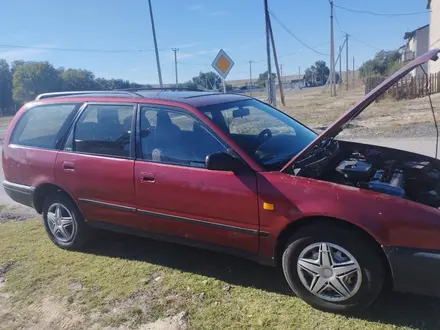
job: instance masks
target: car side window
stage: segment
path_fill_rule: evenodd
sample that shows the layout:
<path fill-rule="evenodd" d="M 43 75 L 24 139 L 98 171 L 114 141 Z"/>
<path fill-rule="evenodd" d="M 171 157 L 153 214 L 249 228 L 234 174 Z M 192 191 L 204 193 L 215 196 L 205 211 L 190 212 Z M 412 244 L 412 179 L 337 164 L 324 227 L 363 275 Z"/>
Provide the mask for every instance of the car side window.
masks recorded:
<path fill-rule="evenodd" d="M 97 105 L 93 104 L 88 106 L 82 113 L 75 126 L 73 133 L 73 141 L 72 150 L 78 152 L 91 154 L 112 156 L 119 157 L 129 157 L 131 145 L 131 129 L 134 105 Z"/>
<path fill-rule="evenodd" d="M 141 107 L 140 120 L 142 158 L 146 160 L 164 163 L 204 168 L 206 156 L 218 152 L 226 152 L 226 148 L 203 126 L 190 116 L 181 112 L 169 110 L 146 107 Z"/>
<path fill-rule="evenodd" d="M 76 103 L 74 104 L 51 104 L 36 106 L 26 111 L 19 120 L 11 136 L 10 143 L 20 145 L 48 149 L 57 149 L 57 144 L 64 136 L 73 118 L 74 112 L 80 105 Z"/>

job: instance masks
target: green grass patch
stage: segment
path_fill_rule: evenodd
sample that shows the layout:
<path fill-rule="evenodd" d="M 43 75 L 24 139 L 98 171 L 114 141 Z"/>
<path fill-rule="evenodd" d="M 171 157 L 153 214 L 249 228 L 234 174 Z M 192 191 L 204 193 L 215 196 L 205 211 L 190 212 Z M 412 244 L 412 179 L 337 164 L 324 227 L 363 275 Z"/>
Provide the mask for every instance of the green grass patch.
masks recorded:
<path fill-rule="evenodd" d="M 369 311 L 355 316 L 345 316 L 318 312 L 291 295 L 279 271 L 234 257 L 171 244 L 113 234 L 102 234 L 97 236 L 91 246 L 82 252 L 71 252 L 57 248 L 50 242 L 38 220 L 0 224 L 0 267 L 9 266 L 5 275 L 6 281 L 0 292 L 0 305 L 8 306 L 5 311 L 0 308 L 0 328 L 24 328 L 37 325 L 37 328 L 89 328 L 94 325 L 100 327 L 104 326 L 137 328 L 144 324 L 185 312 L 189 329 L 410 329 L 440 329 L 440 305 L 438 300 L 425 297 L 391 294 L 386 297 Z"/>

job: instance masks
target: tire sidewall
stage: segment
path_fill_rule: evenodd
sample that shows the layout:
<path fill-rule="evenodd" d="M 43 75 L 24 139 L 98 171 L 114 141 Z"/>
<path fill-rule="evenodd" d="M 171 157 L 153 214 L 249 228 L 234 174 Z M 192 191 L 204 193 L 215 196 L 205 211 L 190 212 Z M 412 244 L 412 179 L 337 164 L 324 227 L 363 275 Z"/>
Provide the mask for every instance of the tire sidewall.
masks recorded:
<path fill-rule="evenodd" d="M 61 194 L 55 194 L 46 198 L 42 209 L 43 224 L 47 234 L 51 241 L 57 246 L 64 249 L 75 249 L 80 247 L 83 245 L 86 234 L 86 225 L 81 214 L 78 210 L 77 206 L 68 198 Z M 63 242 L 57 239 L 52 233 L 48 225 L 48 221 L 47 214 L 50 207 L 53 203 L 57 203 L 61 204 L 70 211 L 71 214 L 76 227 L 75 233 L 72 239 L 67 242 Z"/>
<path fill-rule="evenodd" d="M 382 289 L 384 281 L 384 268 L 375 246 L 369 242 L 350 231 L 320 230 L 310 230 L 302 235 L 300 233 L 291 238 L 283 255 L 282 265 L 284 274 L 289 285 L 295 294 L 314 307 L 321 310 L 332 312 L 345 312 L 361 310 L 366 308 L 372 304 L 378 297 Z M 302 251 L 307 247 L 312 244 L 322 242 L 332 243 L 344 248 L 356 259 L 361 269 L 362 277 L 362 282 L 360 288 L 354 296 L 344 301 L 338 302 L 332 302 L 321 299 L 310 292 L 302 283 L 299 277 L 297 269 L 297 261 Z"/>

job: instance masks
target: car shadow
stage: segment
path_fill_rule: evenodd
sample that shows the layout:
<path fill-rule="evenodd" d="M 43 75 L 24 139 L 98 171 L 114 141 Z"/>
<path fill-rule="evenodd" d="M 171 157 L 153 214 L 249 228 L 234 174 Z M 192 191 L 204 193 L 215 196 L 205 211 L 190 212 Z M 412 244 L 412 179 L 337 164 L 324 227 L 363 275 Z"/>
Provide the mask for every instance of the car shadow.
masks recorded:
<path fill-rule="evenodd" d="M 96 239 L 83 252 L 109 257 L 141 261 L 213 278 L 223 281 L 231 285 L 254 288 L 285 295 L 293 295 L 284 278 L 280 269 L 260 265 L 251 261 L 225 254 L 144 238 L 130 236 L 122 234 L 102 231 L 97 233 Z M 419 329 L 440 329 L 440 299 L 424 296 L 395 293 L 386 293 L 367 311 L 349 315 L 348 317 L 398 326 L 402 326 Z"/>

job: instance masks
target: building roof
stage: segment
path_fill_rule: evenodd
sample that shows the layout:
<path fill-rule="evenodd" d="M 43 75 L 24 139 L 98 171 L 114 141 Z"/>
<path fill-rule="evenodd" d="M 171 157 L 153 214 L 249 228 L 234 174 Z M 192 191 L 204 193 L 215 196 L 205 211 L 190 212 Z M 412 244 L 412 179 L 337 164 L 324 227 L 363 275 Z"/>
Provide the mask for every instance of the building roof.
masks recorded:
<path fill-rule="evenodd" d="M 406 32 L 404 36 L 404 40 L 414 38 L 416 34 L 417 31 L 424 29 L 430 26 L 429 25 L 429 24 L 426 25 L 409 32 Z"/>

